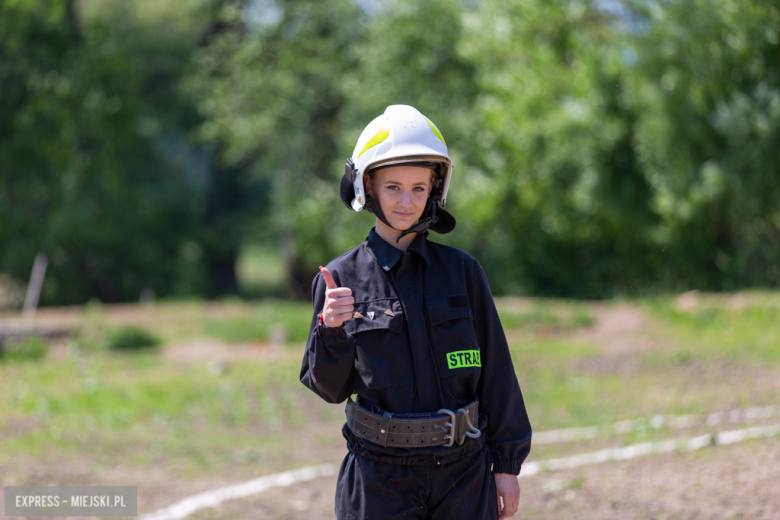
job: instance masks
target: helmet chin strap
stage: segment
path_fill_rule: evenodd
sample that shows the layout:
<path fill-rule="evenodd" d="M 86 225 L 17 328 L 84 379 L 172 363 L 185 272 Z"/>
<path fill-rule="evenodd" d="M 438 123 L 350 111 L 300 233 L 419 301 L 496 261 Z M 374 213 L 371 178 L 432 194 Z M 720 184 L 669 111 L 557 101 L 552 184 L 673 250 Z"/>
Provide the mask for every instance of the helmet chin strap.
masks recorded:
<path fill-rule="evenodd" d="M 430 197 L 422 214 L 425 215 L 430 208 L 431 216 L 422 219 L 416 224 L 405 230 L 399 230 L 391 225 L 385 217 L 378 202 L 368 192 L 366 195 L 366 206 L 386 225 L 392 229 L 401 232 L 395 243 L 399 243 L 400 239 L 408 234 L 415 233 L 421 234 L 427 231 L 433 225 L 437 223 L 438 219 L 436 215 L 437 202 L 433 196 Z"/>

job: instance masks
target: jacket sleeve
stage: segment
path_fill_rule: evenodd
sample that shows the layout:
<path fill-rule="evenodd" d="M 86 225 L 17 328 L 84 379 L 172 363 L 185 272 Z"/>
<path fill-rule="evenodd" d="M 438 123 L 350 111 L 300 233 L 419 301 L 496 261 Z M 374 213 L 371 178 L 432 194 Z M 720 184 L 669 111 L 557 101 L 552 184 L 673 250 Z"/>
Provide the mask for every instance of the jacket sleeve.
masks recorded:
<path fill-rule="evenodd" d="M 475 260 L 473 284 L 474 296 L 475 325 L 481 354 L 481 375 L 478 387 L 479 410 L 488 416 L 487 442 L 491 449 L 493 457 L 493 473 L 519 474 L 523 462 L 529 454 L 532 434 L 531 428 L 503 329 L 501 325 L 486 275 L 479 263 Z"/>
<path fill-rule="evenodd" d="M 324 307 L 326 284 L 321 273 L 315 276 L 312 286 L 313 316 L 301 368 L 300 379 L 302 383 L 327 402 L 332 403 L 339 403 L 345 401 L 352 393 L 351 383 L 355 354 L 355 346 L 354 339 L 345 331 L 344 326 L 319 329 L 318 324 L 318 318 Z"/>

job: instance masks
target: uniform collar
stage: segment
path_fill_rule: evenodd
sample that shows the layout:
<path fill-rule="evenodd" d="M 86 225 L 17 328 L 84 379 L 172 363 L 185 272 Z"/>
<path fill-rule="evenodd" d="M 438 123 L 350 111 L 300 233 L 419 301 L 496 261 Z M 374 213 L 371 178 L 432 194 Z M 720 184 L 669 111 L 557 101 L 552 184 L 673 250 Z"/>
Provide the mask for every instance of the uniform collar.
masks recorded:
<path fill-rule="evenodd" d="M 390 270 L 405 253 L 387 242 L 375 232 L 375 228 L 372 228 L 367 239 L 367 246 L 375 258 L 383 268 L 386 271 Z M 426 244 L 427 240 L 427 230 L 423 235 L 418 233 L 408 250 L 417 252 L 425 261 L 430 266 L 430 262 L 428 256 Z"/>

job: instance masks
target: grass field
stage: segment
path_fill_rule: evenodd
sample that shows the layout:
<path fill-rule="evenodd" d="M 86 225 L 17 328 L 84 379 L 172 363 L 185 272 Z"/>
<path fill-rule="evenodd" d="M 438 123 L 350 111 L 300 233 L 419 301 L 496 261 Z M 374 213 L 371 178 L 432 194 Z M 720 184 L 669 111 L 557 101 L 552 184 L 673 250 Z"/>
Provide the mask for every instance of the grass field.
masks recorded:
<path fill-rule="evenodd" d="M 268 300 L 260 302 L 171 302 L 148 306 L 130 305 L 43 309 L 37 319 L 40 323 L 73 328 L 73 338 L 53 343 L 43 359 L 6 359 L 0 363 L 0 479 L 3 484 L 139 484 L 139 513 L 148 513 L 195 492 L 313 463 L 338 462 L 345 452 L 340 433 L 343 407 L 324 404 L 299 383 L 298 372 L 312 307 L 306 303 Z M 757 292 L 728 295 L 687 294 L 676 298 L 593 303 L 553 300 L 499 299 L 497 303 L 534 430 L 604 425 L 627 419 L 665 415 L 703 414 L 742 407 L 780 404 L 780 293 Z M 636 428 L 610 437 L 533 447 L 531 461 L 613 446 L 670 438 L 680 433 L 667 428 Z M 114 352 L 104 348 L 113 329 L 131 324 L 158 336 L 162 346 L 137 352 Z M 259 518 L 320 518 L 291 506 Z M 526 507 L 527 518 L 555 518 L 555 508 Z M 576 484 L 576 475 L 561 489 L 588 488 L 593 481 Z M 202 518 L 243 517 L 211 511 Z M 545 481 L 539 480 L 540 495 L 548 502 L 553 495 L 544 491 Z"/>

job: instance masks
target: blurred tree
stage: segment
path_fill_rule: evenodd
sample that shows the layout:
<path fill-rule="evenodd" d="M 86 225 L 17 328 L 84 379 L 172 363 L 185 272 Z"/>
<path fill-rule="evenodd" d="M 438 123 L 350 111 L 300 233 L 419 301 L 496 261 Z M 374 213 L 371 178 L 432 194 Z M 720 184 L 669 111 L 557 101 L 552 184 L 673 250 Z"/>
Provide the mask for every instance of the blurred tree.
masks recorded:
<path fill-rule="evenodd" d="M 460 222 L 455 234 L 431 237 L 477 254 L 489 273 L 495 293 L 599 297 L 656 290 L 723 289 L 780 284 L 780 164 L 777 153 L 780 142 L 780 10 L 769 0 L 586 1 L 582 0 L 389 0 L 385 2 L 292 0 L 137 0 L 131 3 L 84 0 L 0 0 L 0 271 L 25 282 L 35 253 L 45 250 L 51 261 L 42 303 L 134 300 L 145 286 L 163 295 L 236 293 L 235 263 L 240 246 L 254 241 L 276 244 L 287 258 L 290 296 L 307 296 L 316 267 L 362 241 L 374 217 L 343 209 L 336 186 L 362 127 L 391 104 L 413 104 L 438 124 L 456 162 L 448 207 Z"/>
<path fill-rule="evenodd" d="M 83 13 L 72 0 L 22 0 L 0 4 L 0 209 L 0 268 L 25 281 L 36 252 L 43 249 L 51 259 L 42 299 L 43 303 L 81 302 L 93 296 L 105 301 L 136 300 L 141 289 L 148 286 L 161 294 L 201 292 L 199 270 L 189 267 L 197 255 L 181 253 L 197 238 L 197 219 L 203 173 L 201 154 L 187 142 L 186 131 L 199 121 L 189 102 L 175 90 L 198 28 L 190 19 L 155 18 L 146 21 L 124 4 L 100 5 Z"/>
<path fill-rule="evenodd" d="M 653 208 L 664 221 L 655 231 L 659 246 L 664 247 L 669 258 L 660 271 L 667 287 L 681 288 L 731 289 L 748 286 L 777 286 L 780 281 L 780 159 L 780 48 L 779 43 L 780 9 L 776 2 L 761 0 L 738 2 L 727 0 L 688 0 L 673 2 L 630 2 L 628 41 L 635 64 L 631 68 L 632 88 L 627 98 L 639 115 L 636 139 L 642 169 L 653 189 Z"/>
<path fill-rule="evenodd" d="M 281 242 L 289 269 L 289 295 L 308 296 L 315 267 L 336 254 L 332 241 L 332 224 L 329 214 L 339 202 L 335 186 L 338 161 L 345 155 L 338 148 L 337 140 L 341 130 L 341 114 L 345 101 L 342 84 L 344 78 L 355 72 L 355 60 L 350 54 L 350 46 L 361 37 L 361 10 L 350 1 L 287 0 L 224 5 L 221 15 L 233 28 L 215 36 L 195 57 L 195 67 L 187 82 L 187 89 L 200 100 L 199 108 L 206 120 L 199 135 L 206 141 L 218 141 L 225 144 L 218 160 L 224 168 L 242 164 L 249 173 L 248 188 L 266 192 L 266 208 L 253 205 L 249 227 L 261 227 L 261 231 L 246 233 Z"/>
<path fill-rule="evenodd" d="M 468 239 L 485 255 L 479 257 L 494 277 L 497 292 L 559 296 L 598 297 L 637 290 L 652 277 L 655 260 L 646 231 L 657 219 L 649 207 L 651 191 L 637 163 L 633 142 L 636 114 L 621 101 L 625 70 L 614 28 L 615 16 L 593 4 L 577 2 L 486 1 L 463 18 L 467 31 L 458 52 L 477 69 L 478 91 L 470 165 L 454 192 L 475 218 L 467 221 Z"/>

